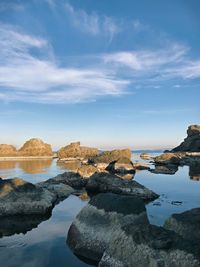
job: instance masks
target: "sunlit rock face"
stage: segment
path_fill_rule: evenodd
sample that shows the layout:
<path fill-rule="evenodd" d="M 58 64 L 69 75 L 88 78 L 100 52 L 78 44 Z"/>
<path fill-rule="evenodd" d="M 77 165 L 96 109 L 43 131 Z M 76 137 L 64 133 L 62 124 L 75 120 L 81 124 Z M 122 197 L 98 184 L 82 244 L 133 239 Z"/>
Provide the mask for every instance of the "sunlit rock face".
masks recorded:
<path fill-rule="evenodd" d="M 171 150 L 171 152 L 200 152 L 200 125 L 191 125 L 190 127 L 189 125 L 187 132 L 187 136 L 182 143 L 178 146 Z"/>
<path fill-rule="evenodd" d="M 4 180 L 0 179 L 0 217 L 6 216 L 21 215 L 31 215 L 44 214 L 48 213 L 51 209 L 57 197 L 49 191 L 39 187 L 33 184 L 18 178 L 13 179 L 8 179 Z"/>
<path fill-rule="evenodd" d="M 21 156 L 51 156 L 53 155 L 52 150 L 50 145 L 45 143 L 41 140 L 36 138 L 35 138 L 28 140 L 18 151 L 18 155 Z"/>
<path fill-rule="evenodd" d="M 68 233 L 67 242 L 74 253 L 78 255 L 92 260 L 99 261 L 103 255 L 104 251 L 108 248 L 111 238 L 120 232 L 121 227 L 130 223 L 137 224 L 147 224 L 148 222 L 146 211 L 144 204 L 141 200 L 132 196 L 122 196 L 110 193 L 105 193 L 103 194 L 99 194 L 93 197 L 89 202 L 87 206 L 82 209 L 71 226 Z"/>
<path fill-rule="evenodd" d="M 0 157 L 7 157 L 12 156 L 10 157 L 15 156 L 17 155 L 17 150 L 14 146 L 6 144 L 0 144 Z"/>
<path fill-rule="evenodd" d="M 91 158 L 90 157 L 90 162 L 94 164 L 105 163 L 109 164 L 110 163 L 114 161 L 116 161 L 120 159 L 121 158 L 127 158 L 130 162 L 132 154 L 130 149 L 121 149 L 123 150 L 118 150 L 106 151 L 102 153 L 98 156 Z"/>
<path fill-rule="evenodd" d="M 103 193 L 110 192 L 121 195 L 130 195 L 141 198 L 145 201 L 150 201 L 155 199 L 159 197 L 157 194 L 137 182 L 133 180 L 125 180 L 113 174 L 102 172 L 100 173 L 96 173 L 91 176 L 86 186 L 86 190 L 91 194 Z"/>
<path fill-rule="evenodd" d="M 112 173 L 125 174 L 130 173 L 134 174 L 135 172 L 135 168 L 134 170 L 132 161 L 127 158 L 123 157 L 117 160 L 112 162 L 107 166 L 106 170 Z"/>
<path fill-rule="evenodd" d="M 57 155 L 59 159 L 76 158 L 88 158 L 93 156 L 97 156 L 99 153 L 97 148 L 93 148 L 81 146 L 80 143 L 81 142 L 75 142 L 61 148 L 57 153 Z"/>

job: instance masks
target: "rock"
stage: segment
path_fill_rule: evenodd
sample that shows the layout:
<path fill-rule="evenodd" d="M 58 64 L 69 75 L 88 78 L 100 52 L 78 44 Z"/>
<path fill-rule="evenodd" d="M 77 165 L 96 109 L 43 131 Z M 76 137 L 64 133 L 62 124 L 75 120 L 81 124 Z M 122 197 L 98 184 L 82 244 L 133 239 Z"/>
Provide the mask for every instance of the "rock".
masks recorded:
<path fill-rule="evenodd" d="M 70 186 L 63 183 L 53 184 L 55 183 L 40 183 L 39 186 L 41 186 L 41 187 L 46 189 L 54 194 L 57 200 L 57 202 L 58 202 L 66 198 L 71 194 L 75 192 L 75 190 L 71 187 Z"/>
<path fill-rule="evenodd" d="M 106 151 L 101 154 L 98 156 L 90 158 L 89 161 L 94 164 L 102 163 L 106 163 L 108 164 L 114 161 L 116 161 L 120 159 L 121 158 L 126 158 L 130 160 L 131 160 L 131 150 L 129 149 L 121 149 L 123 150 L 118 150 Z"/>
<path fill-rule="evenodd" d="M 73 142 L 75 143 L 71 143 L 71 144 L 61 148 L 57 153 L 57 155 L 59 159 L 66 158 L 78 158 L 82 159 L 87 158 L 94 156 L 96 156 L 99 154 L 98 149 L 94 148 L 87 147 L 81 146 L 80 147 L 80 142 Z"/>
<path fill-rule="evenodd" d="M 164 225 L 165 228 L 171 230 L 175 232 L 181 236 L 185 239 L 190 240 L 196 240 L 199 244 L 200 240 L 200 208 L 195 208 L 190 210 L 179 214 L 174 214 L 168 219 L 166 221 Z"/>
<path fill-rule="evenodd" d="M 17 152 L 17 150 L 14 146 L 6 144 L 0 144 L 0 157 L 11 157 L 16 156 Z"/>
<path fill-rule="evenodd" d="M 150 167 L 144 164 L 140 163 L 133 163 L 133 168 L 136 170 L 149 170 L 150 168 Z"/>
<path fill-rule="evenodd" d="M 161 155 L 154 158 L 155 164 L 159 165 L 186 165 L 199 164 L 200 162 L 200 152 L 178 152 L 176 153 L 167 153 L 161 154 Z"/>
<path fill-rule="evenodd" d="M 87 165 L 85 164 L 83 165 L 79 168 L 77 172 L 84 178 L 88 178 L 96 172 L 98 172 L 98 170 L 95 166 L 91 165 Z"/>
<path fill-rule="evenodd" d="M 26 142 L 25 143 L 18 151 L 18 156 L 51 156 L 53 155 L 52 150 L 50 145 L 45 143 L 42 140 L 34 138 Z"/>
<path fill-rule="evenodd" d="M 132 223 L 137 225 L 138 223 L 147 224 L 148 222 L 145 206 L 141 200 L 132 196 L 125 196 L 108 193 L 102 194 L 102 193 L 93 197 L 89 202 L 87 206 L 82 209 L 71 226 L 68 233 L 67 242 L 70 247 L 75 254 L 98 262 L 101 258 L 104 252 L 108 247 L 112 236 L 117 235 L 121 227 L 128 224 Z"/>
<path fill-rule="evenodd" d="M 200 125 L 191 125 L 190 127 L 189 125 L 187 132 L 187 136 L 182 143 L 178 146 L 171 150 L 171 152 L 200 152 Z"/>
<path fill-rule="evenodd" d="M 123 174 L 131 173 L 134 174 L 135 172 L 134 168 L 133 170 L 133 165 L 132 160 L 131 162 L 128 158 L 122 157 L 124 158 L 120 158 L 117 160 L 112 162 L 107 166 L 106 170 L 110 172 L 116 174 L 114 173 Z"/>
<path fill-rule="evenodd" d="M 62 184 L 67 185 L 75 189 L 80 189 L 84 187 L 86 185 L 87 181 L 87 180 L 82 178 L 80 175 L 80 174 L 73 172 L 65 172 L 62 174 L 60 174 L 53 178 L 51 178 L 43 182 L 40 182 L 38 185 L 42 187 L 46 187 L 53 184 L 54 185 L 58 184 Z"/>
<path fill-rule="evenodd" d="M 52 208 L 57 198 L 49 191 L 44 189 L 18 178 L 12 179 L 5 179 L 7 180 L 0 179 L 0 217 L 4 216 L 23 215 L 30 215 L 45 214 L 49 212 Z"/>
<path fill-rule="evenodd" d="M 154 158 L 155 163 L 158 164 L 177 164 L 177 166 L 180 162 L 180 158 L 178 154 L 172 153 L 165 153 L 163 154 L 162 154 Z"/>
<path fill-rule="evenodd" d="M 147 153 L 141 153 L 140 158 L 144 160 L 150 160 L 151 158 L 151 156 Z"/>
<path fill-rule="evenodd" d="M 149 170 L 153 173 L 158 174 L 165 174 L 174 175 L 178 170 L 178 166 L 176 165 L 169 164 L 167 165 L 155 165 L 155 169 L 153 169 Z"/>
<path fill-rule="evenodd" d="M 146 201 L 150 201 L 155 199 L 159 197 L 157 194 L 133 180 L 124 180 L 117 176 L 109 173 L 101 172 L 103 173 L 96 173 L 91 176 L 86 186 L 86 190 L 91 194 L 94 194 L 102 192 L 111 192 L 117 194 L 128 195 L 132 195 L 140 198 Z"/>
<path fill-rule="evenodd" d="M 114 235 L 112 235 L 109 246 L 105 251 L 101 260 L 98 266 L 101 267 L 130 267 L 134 266 L 141 267 L 145 266 L 160 267 L 186 267 L 190 266 L 194 267 L 198 267 L 200 263 L 200 249 L 198 244 L 193 244 L 183 239 L 173 232 L 160 227 L 148 224 L 137 224 L 131 223 L 126 225 L 125 225 Z"/>
<path fill-rule="evenodd" d="M 200 180 L 200 164 L 191 164 L 189 167 L 189 173 L 190 179 L 198 181 Z"/>

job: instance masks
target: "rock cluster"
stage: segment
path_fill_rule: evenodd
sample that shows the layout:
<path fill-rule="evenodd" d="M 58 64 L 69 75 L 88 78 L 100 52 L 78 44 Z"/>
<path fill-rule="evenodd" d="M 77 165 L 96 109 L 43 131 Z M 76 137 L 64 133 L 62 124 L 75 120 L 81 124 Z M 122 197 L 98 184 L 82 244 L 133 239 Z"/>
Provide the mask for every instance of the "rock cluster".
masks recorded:
<path fill-rule="evenodd" d="M 182 143 L 178 146 L 171 150 L 171 152 L 200 152 L 200 125 L 191 125 L 190 127 L 189 125 L 187 132 L 187 136 Z"/>
<path fill-rule="evenodd" d="M 81 142 L 73 142 L 75 143 L 71 143 L 71 144 L 61 148 L 57 153 L 58 158 L 61 159 L 76 158 L 85 159 L 83 158 L 88 158 L 93 156 L 97 156 L 99 153 L 97 148 L 93 148 L 81 146 L 80 143 Z"/>
<path fill-rule="evenodd" d="M 50 145 L 45 143 L 41 140 L 36 138 L 33 138 L 29 140 L 18 150 L 13 146 L 12 145 L 2 144 L 0 146 L 0 157 L 15 157 L 19 156 L 23 157 L 36 156 L 51 156 L 53 155 L 52 150 Z"/>
<path fill-rule="evenodd" d="M 123 150 L 119 150 L 105 151 L 103 152 L 99 155 L 95 157 L 90 158 L 90 162 L 92 163 L 99 164 L 103 163 L 108 164 L 114 161 L 116 161 L 122 158 L 127 158 L 125 159 L 131 160 L 131 150 L 129 149 L 121 149 Z"/>

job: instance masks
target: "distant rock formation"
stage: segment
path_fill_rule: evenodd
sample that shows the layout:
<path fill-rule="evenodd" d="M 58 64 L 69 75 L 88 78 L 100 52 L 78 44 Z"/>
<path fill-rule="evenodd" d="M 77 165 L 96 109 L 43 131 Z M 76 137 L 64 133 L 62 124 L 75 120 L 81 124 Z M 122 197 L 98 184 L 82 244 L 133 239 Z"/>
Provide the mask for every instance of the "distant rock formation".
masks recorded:
<path fill-rule="evenodd" d="M 68 158 L 88 158 L 93 156 L 97 156 L 99 153 L 97 148 L 92 148 L 88 147 L 80 146 L 80 142 L 73 142 L 71 144 L 61 148 L 57 153 L 57 155 L 59 159 Z"/>
<path fill-rule="evenodd" d="M 18 151 L 14 146 L 6 144 L 0 144 L 0 157 L 15 157 L 20 156 L 24 157 L 33 156 L 52 156 L 53 154 L 52 150 L 50 145 L 45 143 L 40 139 L 34 138 L 33 138 L 25 142 L 25 143 Z"/>
<path fill-rule="evenodd" d="M 0 144 L 0 157 L 15 156 L 17 155 L 17 150 L 14 146 L 6 144 Z"/>
<path fill-rule="evenodd" d="M 45 143 L 40 139 L 33 138 L 25 142 L 25 143 L 18 151 L 18 155 L 21 156 L 51 156 L 53 155 L 52 150 L 50 145 Z"/>
<path fill-rule="evenodd" d="M 171 150 L 171 152 L 200 152 L 200 125 L 191 125 L 190 127 L 189 125 L 187 132 L 187 136 L 182 143 L 178 146 Z"/>

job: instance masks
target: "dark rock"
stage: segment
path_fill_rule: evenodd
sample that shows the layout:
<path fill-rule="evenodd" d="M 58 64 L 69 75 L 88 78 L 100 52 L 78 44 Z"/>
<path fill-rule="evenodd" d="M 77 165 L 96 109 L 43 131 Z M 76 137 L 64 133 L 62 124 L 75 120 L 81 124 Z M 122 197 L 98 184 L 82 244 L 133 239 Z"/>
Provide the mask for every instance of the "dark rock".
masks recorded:
<path fill-rule="evenodd" d="M 189 175 L 192 180 L 194 180 L 199 181 L 200 179 L 200 164 L 196 163 L 197 164 L 191 164 L 189 167 Z"/>
<path fill-rule="evenodd" d="M 114 173 L 123 174 L 131 173 L 133 174 L 135 173 L 135 169 L 134 171 L 132 160 L 131 162 L 128 158 L 123 158 L 125 157 L 121 158 L 117 160 L 112 162 L 107 166 L 106 170 L 110 172 L 116 174 Z"/>
<path fill-rule="evenodd" d="M 132 196 L 123 196 L 110 193 L 104 194 L 99 194 L 93 197 L 89 202 L 87 206 L 82 209 L 71 226 L 68 233 L 67 242 L 74 253 L 92 260 L 99 261 L 101 258 L 104 252 L 108 247 L 109 244 L 112 237 L 113 236 L 117 235 L 121 227 L 131 223 L 135 225 L 140 223 L 147 224 L 148 222 L 145 206 L 141 200 Z"/>
<path fill-rule="evenodd" d="M 153 169 L 149 170 L 153 173 L 158 174 L 166 174 L 173 175 L 178 171 L 178 167 L 177 165 L 169 164 L 167 165 L 155 165 L 155 169 Z"/>
<path fill-rule="evenodd" d="M 157 194 L 140 184 L 135 181 L 124 180 L 119 177 L 115 175 L 103 172 L 101 173 L 96 173 L 90 177 L 86 186 L 86 190 L 90 193 L 111 192 L 116 194 L 129 195 L 133 195 L 141 198 L 147 201 L 153 200 L 159 197 Z"/>

